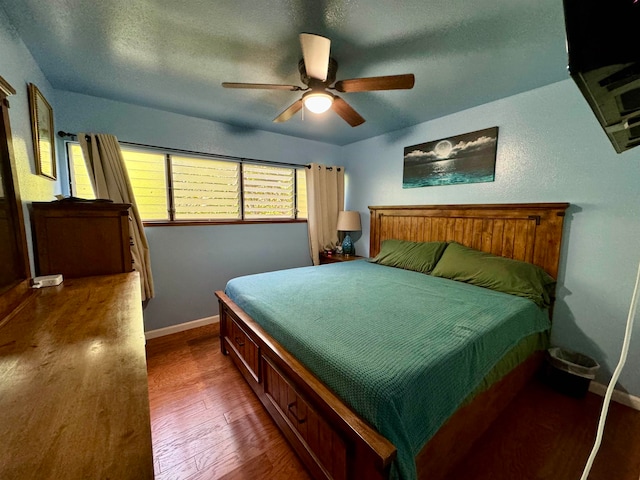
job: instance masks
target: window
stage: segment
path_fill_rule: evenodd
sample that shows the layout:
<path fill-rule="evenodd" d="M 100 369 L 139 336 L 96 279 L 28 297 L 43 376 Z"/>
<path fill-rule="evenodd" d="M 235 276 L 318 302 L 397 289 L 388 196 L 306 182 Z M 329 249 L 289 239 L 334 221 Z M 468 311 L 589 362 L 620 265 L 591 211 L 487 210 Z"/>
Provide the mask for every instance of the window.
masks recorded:
<path fill-rule="evenodd" d="M 122 149 L 122 153 L 141 218 L 148 221 L 169 220 L 169 213 L 166 183 L 166 158 L 164 154 L 147 152 L 139 150 Z"/>
<path fill-rule="evenodd" d="M 307 219 L 306 185 L 306 169 L 268 165 L 159 153 L 154 151 L 122 147 L 122 152 L 141 216 L 144 221 L 210 221 Z M 83 198 L 95 198 L 91 186 L 79 144 L 69 142 L 68 148 L 71 194 Z"/>
<path fill-rule="evenodd" d="M 296 169 L 296 175 L 297 179 L 296 183 L 297 191 L 296 193 L 297 197 L 297 218 L 306 219 L 308 218 L 307 201 L 306 174 L 306 168 Z"/>
<path fill-rule="evenodd" d="M 95 197 L 81 149 L 80 144 L 68 143 L 67 152 L 69 166 L 71 190 L 73 196 L 85 199 L 95 199 Z"/>
<path fill-rule="evenodd" d="M 239 177 L 240 163 L 184 157 L 172 157 L 173 192 L 175 215 L 175 220 L 241 219 L 240 206 L 240 184 Z"/>
<path fill-rule="evenodd" d="M 256 219 L 268 217 L 295 218 L 295 199 L 294 190 L 295 184 L 294 169 L 257 165 L 243 165 L 244 213 L 246 219 Z"/>

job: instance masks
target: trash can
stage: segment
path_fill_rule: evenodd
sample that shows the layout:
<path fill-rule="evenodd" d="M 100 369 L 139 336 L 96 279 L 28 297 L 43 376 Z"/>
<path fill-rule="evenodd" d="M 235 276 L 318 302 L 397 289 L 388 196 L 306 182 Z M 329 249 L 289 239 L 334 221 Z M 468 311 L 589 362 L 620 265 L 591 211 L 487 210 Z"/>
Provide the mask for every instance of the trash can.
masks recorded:
<path fill-rule="evenodd" d="M 547 354 L 547 378 L 551 386 L 555 389 L 563 393 L 573 397 L 580 398 L 585 396 L 588 390 L 590 383 L 595 377 L 595 375 L 600 366 L 595 360 L 585 355 L 569 350 L 556 347 L 548 348 Z"/>

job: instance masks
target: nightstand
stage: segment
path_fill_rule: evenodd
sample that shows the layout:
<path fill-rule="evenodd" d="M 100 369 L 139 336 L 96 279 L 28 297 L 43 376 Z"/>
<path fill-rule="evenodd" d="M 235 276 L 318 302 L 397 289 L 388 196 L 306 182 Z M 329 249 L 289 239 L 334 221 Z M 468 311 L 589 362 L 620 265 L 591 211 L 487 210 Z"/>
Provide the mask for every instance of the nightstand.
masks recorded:
<path fill-rule="evenodd" d="M 326 264 L 333 263 L 350 261 L 365 258 L 365 257 L 354 255 L 346 255 L 334 253 L 330 255 L 320 251 L 319 259 L 321 264 Z"/>

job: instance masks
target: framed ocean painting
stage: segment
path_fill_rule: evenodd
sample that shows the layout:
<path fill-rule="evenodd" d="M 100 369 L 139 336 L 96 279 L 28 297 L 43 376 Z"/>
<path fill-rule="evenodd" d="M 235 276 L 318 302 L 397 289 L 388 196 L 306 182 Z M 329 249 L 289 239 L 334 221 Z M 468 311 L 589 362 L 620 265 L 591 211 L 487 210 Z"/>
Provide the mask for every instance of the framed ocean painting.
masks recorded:
<path fill-rule="evenodd" d="M 495 168 L 498 133 L 498 126 L 490 128 L 406 147 L 404 153 L 403 188 L 413 188 L 430 186 L 490 182 L 495 181 Z"/>

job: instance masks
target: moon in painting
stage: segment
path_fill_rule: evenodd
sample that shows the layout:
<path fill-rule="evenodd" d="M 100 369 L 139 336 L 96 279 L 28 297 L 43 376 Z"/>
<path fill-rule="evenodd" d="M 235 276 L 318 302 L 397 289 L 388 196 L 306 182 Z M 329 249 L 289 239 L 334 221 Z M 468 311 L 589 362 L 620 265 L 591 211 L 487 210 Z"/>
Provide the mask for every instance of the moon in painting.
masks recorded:
<path fill-rule="evenodd" d="M 442 140 L 434 146 L 434 151 L 438 158 L 443 159 L 448 157 L 451 152 L 453 148 L 452 143 L 448 140 Z"/>

